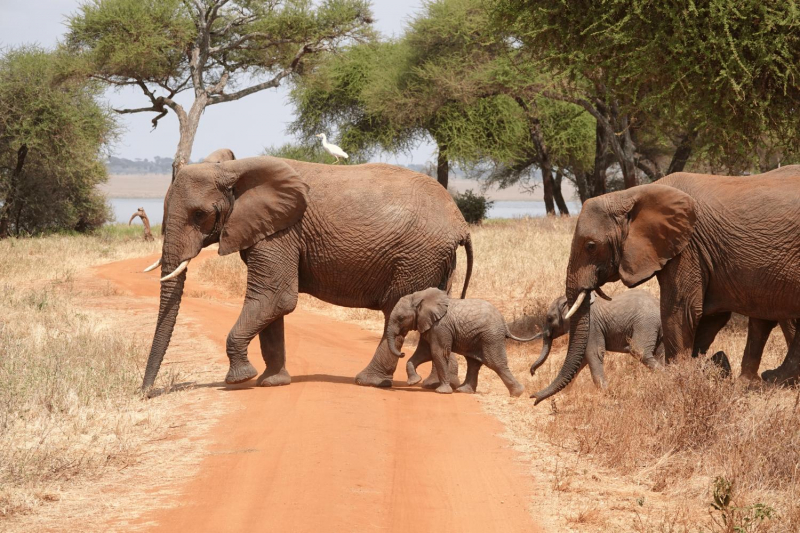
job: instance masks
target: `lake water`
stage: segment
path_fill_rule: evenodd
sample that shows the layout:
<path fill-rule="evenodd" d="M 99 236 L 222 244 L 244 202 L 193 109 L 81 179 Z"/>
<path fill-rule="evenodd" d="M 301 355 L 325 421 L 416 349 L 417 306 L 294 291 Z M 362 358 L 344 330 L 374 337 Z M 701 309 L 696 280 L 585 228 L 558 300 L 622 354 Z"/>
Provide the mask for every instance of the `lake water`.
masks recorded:
<path fill-rule="evenodd" d="M 136 212 L 139 207 L 144 207 L 150 221 L 151 225 L 160 224 L 163 216 L 163 198 L 112 198 L 108 200 L 113 209 L 115 217 L 117 222 L 127 223 L 131 215 Z M 495 201 L 488 213 L 488 218 L 494 219 L 509 218 L 519 218 L 528 216 L 535 217 L 546 216 L 544 201 Z M 580 210 L 580 202 L 568 202 L 569 214 L 577 215 Z"/>

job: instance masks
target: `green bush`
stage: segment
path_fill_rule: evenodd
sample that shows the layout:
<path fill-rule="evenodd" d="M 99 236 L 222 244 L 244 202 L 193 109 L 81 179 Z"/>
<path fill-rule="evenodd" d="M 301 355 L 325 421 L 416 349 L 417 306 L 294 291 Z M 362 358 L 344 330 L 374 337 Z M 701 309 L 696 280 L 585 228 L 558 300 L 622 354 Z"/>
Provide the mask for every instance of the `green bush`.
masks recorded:
<path fill-rule="evenodd" d="M 486 217 L 489 210 L 494 202 L 487 200 L 485 196 L 474 194 L 472 190 L 468 190 L 463 193 L 458 193 L 453 197 L 466 222 L 470 224 L 481 224 Z"/>

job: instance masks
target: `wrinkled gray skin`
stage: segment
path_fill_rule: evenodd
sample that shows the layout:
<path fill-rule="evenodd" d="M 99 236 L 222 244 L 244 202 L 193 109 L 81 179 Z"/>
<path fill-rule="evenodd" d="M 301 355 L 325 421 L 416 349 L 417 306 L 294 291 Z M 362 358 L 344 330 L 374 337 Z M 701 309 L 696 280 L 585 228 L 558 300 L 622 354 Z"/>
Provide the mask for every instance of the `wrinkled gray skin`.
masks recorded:
<path fill-rule="evenodd" d="M 655 369 L 664 364 L 664 348 L 662 342 L 660 307 L 658 299 L 645 290 L 630 290 L 614 296 L 611 302 L 598 298 L 590 303 L 590 328 L 582 368 L 588 364 L 595 385 L 606 389 L 607 383 L 604 373 L 603 364 L 605 352 L 635 353 L 648 368 Z M 548 310 L 543 330 L 543 346 L 539 359 L 532 364 L 530 371 L 532 375 L 546 360 L 549 355 L 553 340 L 569 333 L 570 319 L 564 319 L 568 309 L 566 296 L 561 296 L 554 301 Z"/>
<path fill-rule="evenodd" d="M 468 264 L 464 293 L 471 273 L 472 257 L 469 228 L 448 192 L 430 177 L 384 163 L 340 167 L 264 157 L 235 160 L 230 149 L 216 151 L 202 163 L 184 166 L 178 173 L 165 199 L 162 277 L 174 272 L 181 263 L 197 256 L 202 248 L 218 241 L 220 255 L 238 252 L 247 266 L 247 286 L 241 315 L 227 337 L 226 350 L 231 365 L 225 380 L 229 384 L 245 382 L 258 374 L 247 358 L 247 345 L 258 334 L 266 369 L 256 383 L 261 386 L 286 385 L 291 381 L 286 365 L 283 317 L 295 309 L 300 291 L 336 305 L 381 310 L 387 319 L 396 302 L 407 293 L 433 286 L 449 289 L 459 244 L 466 247 Z M 158 319 L 143 382 L 145 392 L 152 387 L 171 338 L 181 300 L 186 274 L 185 270 L 173 278 L 162 281 Z M 357 384 L 390 387 L 397 360 L 389 351 L 385 337 L 380 342 L 369 365 L 355 377 Z M 429 350 L 427 343 L 421 342 L 417 351 Z"/>
<path fill-rule="evenodd" d="M 453 393 L 452 374 L 449 364 L 453 359 L 451 352 L 463 355 L 467 358 L 467 373 L 464 383 L 457 387 L 457 392 L 472 393 L 476 392 L 479 368 L 484 365 L 495 371 L 507 387 L 511 396 L 518 397 L 524 392 L 524 388 L 513 376 L 508 366 L 505 345 L 506 337 L 523 342 L 538 338 L 521 339 L 511 335 L 500 312 L 487 301 L 475 299 L 453 300 L 444 292 L 434 287 L 400 298 L 387 321 L 386 334 L 390 349 L 397 357 L 405 356 L 400 352 L 404 337 L 411 330 L 419 330 L 421 342 L 426 341 L 430 346 L 430 353 L 439 383 L 436 393 Z M 409 362 L 422 363 L 426 358 L 416 352 Z"/>

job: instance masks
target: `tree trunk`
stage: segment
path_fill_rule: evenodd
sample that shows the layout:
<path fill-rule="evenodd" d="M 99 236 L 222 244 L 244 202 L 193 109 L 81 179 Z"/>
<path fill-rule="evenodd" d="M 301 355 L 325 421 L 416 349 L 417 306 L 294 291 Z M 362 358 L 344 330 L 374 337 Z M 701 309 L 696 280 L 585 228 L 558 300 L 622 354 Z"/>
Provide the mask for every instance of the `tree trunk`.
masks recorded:
<path fill-rule="evenodd" d="M 627 115 L 621 118 L 621 150 L 618 155 L 621 168 L 623 175 L 624 184 L 626 189 L 633 187 L 637 185 L 635 154 L 635 146 L 630 134 L 630 125 Z"/>
<path fill-rule="evenodd" d="M 552 170 L 549 165 L 542 165 L 540 168 L 542 174 L 543 192 L 547 216 L 555 216 L 554 193 L 554 181 L 552 173 Z"/>
<path fill-rule="evenodd" d="M 16 202 L 16 195 L 19 181 L 27 154 L 28 148 L 25 143 L 18 149 L 17 156 L 17 162 L 15 168 L 12 172 L 9 186 L 9 190 L 4 202 L 0 216 L 0 239 L 9 237 L 9 221 L 11 214 Z M 18 221 L 21 210 L 19 208 L 17 217 Z M 17 227 L 17 232 L 20 230 Z"/>
<path fill-rule="evenodd" d="M 203 93 L 199 93 L 196 97 L 188 114 L 184 114 L 178 113 L 180 138 L 173 163 L 172 181 L 174 181 L 179 170 L 190 161 L 193 144 L 201 116 L 207 105 L 208 97 Z"/>
<path fill-rule="evenodd" d="M 555 175 L 553 196 L 558 207 L 561 216 L 569 216 L 569 211 L 566 203 L 563 197 L 561 189 L 563 175 L 561 171 L 557 170 Z"/>
<path fill-rule="evenodd" d="M 666 175 L 677 172 L 682 172 L 693 151 L 693 146 L 696 134 L 693 130 L 681 137 L 678 147 L 673 155 L 673 156 L 669 166 L 666 172 Z"/>
<path fill-rule="evenodd" d="M 437 180 L 446 190 L 448 186 L 449 174 L 449 162 L 447 154 L 447 149 L 446 145 L 440 144 L 438 145 L 437 168 Z"/>
<path fill-rule="evenodd" d="M 596 125 L 595 153 L 594 164 L 592 171 L 587 178 L 587 199 L 593 197 L 602 195 L 606 193 L 606 171 L 608 167 L 608 146 L 607 133 L 605 127 L 598 121 Z"/>
<path fill-rule="evenodd" d="M 585 203 L 585 202 L 589 197 L 588 187 L 587 180 L 587 173 L 580 171 L 575 171 L 575 183 L 578 191 L 579 197 L 581 204 Z"/>

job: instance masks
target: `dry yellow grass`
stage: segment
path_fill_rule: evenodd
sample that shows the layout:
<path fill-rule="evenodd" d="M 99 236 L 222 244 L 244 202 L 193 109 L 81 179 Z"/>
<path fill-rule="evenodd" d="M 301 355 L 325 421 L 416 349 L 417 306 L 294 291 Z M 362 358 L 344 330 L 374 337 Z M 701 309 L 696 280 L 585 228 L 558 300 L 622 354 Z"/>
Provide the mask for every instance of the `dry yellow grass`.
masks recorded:
<path fill-rule="evenodd" d="M 797 531 L 800 527 L 800 504 L 795 503 L 800 492 L 800 391 L 791 389 L 747 390 L 731 380 L 719 380 L 703 361 L 682 361 L 661 372 L 650 372 L 630 356 L 611 353 L 605 360 L 610 386 L 606 393 L 596 390 L 585 371 L 564 392 L 535 409 L 528 398 L 511 399 L 499 379 L 488 370 L 481 373 L 478 396 L 488 411 L 503 421 L 513 446 L 529 458 L 532 474 L 539 482 L 541 501 L 532 502 L 532 510 L 542 524 L 557 530 L 594 531 L 735 531 Z M 475 267 L 468 296 L 489 300 L 501 310 L 509 321 L 525 313 L 539 323 L 550 302 L 561 294 L 575 219 L 529 219 L 510 221 L 494 221 L 473 229 Z M 552 357 L 532 378 L 527 371 L 541 345 L 509 343 L 510 367 L 532 393 L 548 384 L 560 367 L 568 340 L 556 340 Z M 198 271 L 203 279 L 223 285 L 234 294 L 243 294 L 245 269 L 237 256 L 206 261 Z M 300 306 L 380 331 L 383 315 L 373 311 L 341 309 L 303 295 Z M 736 374 L 744 348 L 747 322 L 740 317 L 721 332 L 711 349 L 727 351 Z M 730 508 L 709 513 L 713 482 L 719 476 L 732 483 Z M 762 368 L 777 367 L 785 354 L 785 345 L 780 334 L 772 336 L 765 350 Z M 454 291 L 460 291 L 466 261 L 461 249 Z M 758 503 L 775 509 L 770 518 L 763 518 Z M 658 285 L 653 279 L 644 287 L 658 295 Z M 617 284 L 605 291 L 612 295 L 626 289 Z"/>
<path fill-rule="evenodd" d="M 20 240 L 10 239 L 0 241 L 0 438 L 0 521 L 16 514 L 33 512 L 45 502 L 58 500 L 65 485 L 110 468 L 125 468 L 135 461 L 141 445 L 163 426 L 158 404 L 142 402 L 136 391 L 148 347 L 129 332 L 116 326 L 113 317 L 86 309 L 79 304 L 87 297 L 106 295 L 114 290 L 100 284 L 94 295 L 75 289 L 76 276 L 88 266 L 156 252 L 161 243 L 142 243 L 139 230 L 110 227 L 95 236 L 56 236 Z"/>

